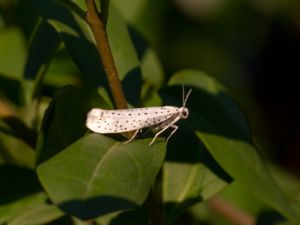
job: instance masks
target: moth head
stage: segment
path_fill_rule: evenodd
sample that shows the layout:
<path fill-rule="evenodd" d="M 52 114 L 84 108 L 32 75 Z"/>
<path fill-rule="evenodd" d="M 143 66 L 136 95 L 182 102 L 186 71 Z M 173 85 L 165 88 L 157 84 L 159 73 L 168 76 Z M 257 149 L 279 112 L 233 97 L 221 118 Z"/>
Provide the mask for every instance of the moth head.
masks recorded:
<path fill-rule="evenodd" d="M 180 117 L 184 119 L 186 119 L 188 117 L 189 113 L 189 112 L 188 108 L 185 107 L 187 100 L 189 97 L 192 91 L 192 89 L 190 89 L 186 95 L 185 97 L 184 94 L 184 85 L 183 88 L 183 93 L 182 97 L 183 105 L 184 106 L 180 107 Z"/>
<path fill-rule="evenodd" d="M 189 113 L 189 112 L 188 108 L 184 107 L 181 107 L 180 110 L 180 117 L 184 119 L 186 119 L 188 117 Z"/>

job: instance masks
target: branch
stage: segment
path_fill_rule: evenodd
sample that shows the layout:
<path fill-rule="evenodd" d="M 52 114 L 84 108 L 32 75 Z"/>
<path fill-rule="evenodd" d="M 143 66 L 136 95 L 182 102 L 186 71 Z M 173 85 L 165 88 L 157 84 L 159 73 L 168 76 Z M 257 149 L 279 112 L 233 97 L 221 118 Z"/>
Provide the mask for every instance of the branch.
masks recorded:
<path fill-rule="evenodd" d="M 118 74 L 113 58 L 109 43 L 108 36 L 106 30 L 106 25 L 102 15 L 98 13 L 94 0 L 86 0 L 87 7 L 87 11 L 86 20 L 92 31 L 95 38 L 98 51 L 102 61 L 103 65 L 112 94 L 115 105 L 118 109 L 122 109 L 127 108 L 127 104 L 125 96 L 119 79 Z"/>

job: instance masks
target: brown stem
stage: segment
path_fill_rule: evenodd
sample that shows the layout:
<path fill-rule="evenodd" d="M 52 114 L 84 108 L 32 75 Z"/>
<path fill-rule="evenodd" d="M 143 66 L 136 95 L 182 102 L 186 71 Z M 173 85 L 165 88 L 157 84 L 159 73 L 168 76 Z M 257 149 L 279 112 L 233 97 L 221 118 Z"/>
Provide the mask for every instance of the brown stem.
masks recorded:
<path fill-rule="evenodd" d="M 90 27 L 93 33 L 95 38 L 98 51 L 102 61 L 105 72 L 106 72 L 107 78 L 112 94 L 115 105 L 118 109 L 122 109 L 127 108 L 127 104 L 125 96 L 118 75 L 117 70 L 115 65 L 110 47 L 108 38 L 106 30 L 106 26 L 105 22 L 102 18 L 101 14 L 97 12 L 97 9 L 94 0 L 86 0 L 87 7 L 87 11 L 86 20 Z"/>
<path fill-rule="evenodd" d="M 218 214 L 221 215 L 233 224 L 238 225 L 254 225 L 255 223 L 255 219 L 254 217 L 238 208 L 231 203 L 219 197 L 214 197 L 208 201 L 210 208 Z"/>

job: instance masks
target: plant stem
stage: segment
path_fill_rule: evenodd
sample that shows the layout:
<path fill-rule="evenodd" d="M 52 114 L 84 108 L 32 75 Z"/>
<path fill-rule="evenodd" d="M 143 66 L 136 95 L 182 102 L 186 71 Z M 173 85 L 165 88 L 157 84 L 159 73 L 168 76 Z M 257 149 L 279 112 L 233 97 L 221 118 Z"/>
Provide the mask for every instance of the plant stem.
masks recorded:
<path fill-rule="evenodd" d="M 102 61 L 103 65 L 112 94 L 115 105 L 118 109 L 122 109 L 127 108 L 127 104 L 125 96 L 119 79 L 117 70 L 115 65 L 110 47 L 107 33 L 106 28 L 106 24 L 100 13 L 98 13 L 94 0 L 86 0 L 87 8 L 86 20 L 90 27 L 92 31 L 95 38 L 98 51 Z"/>

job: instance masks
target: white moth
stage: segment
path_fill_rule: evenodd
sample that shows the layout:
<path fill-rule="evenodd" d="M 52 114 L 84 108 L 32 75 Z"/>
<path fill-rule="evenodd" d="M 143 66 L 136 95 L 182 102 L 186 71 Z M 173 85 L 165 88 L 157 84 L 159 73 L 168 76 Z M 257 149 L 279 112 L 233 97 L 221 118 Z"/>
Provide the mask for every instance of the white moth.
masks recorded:
<path fill-rule="evenodd" d="M 170 138 L 176 131 L 179 128 L 175 124 L 178 120 L 187 118 L 189 114 L 189 110 L 185 106 L 188 98 L 191 92 L 190 89 L 185 98 L 183 93 L 183 106 L 178 108 L 174 106 L 152 107 L 140 108 L 125 109 L 111 110 L 106 110 L 98 108 L 94 108 L 89 111 L 87 115 L 86 126 L 92 131 L 96 133 L 106 134 L 113 133 L 121 133 L 135 130 L 135 132 L 129 140 L 124 143 L 128 143 L 134 139 L 138 133 L 142 128 L 151 127 L 155 127 L 159 130 L 149 144 L 149 146 L 153 144 L 157 137 L 162 133 L 169 128 L 173 128 L 173 130 L 168 137 L 166 143 Z"/>

